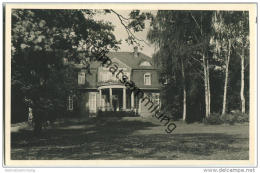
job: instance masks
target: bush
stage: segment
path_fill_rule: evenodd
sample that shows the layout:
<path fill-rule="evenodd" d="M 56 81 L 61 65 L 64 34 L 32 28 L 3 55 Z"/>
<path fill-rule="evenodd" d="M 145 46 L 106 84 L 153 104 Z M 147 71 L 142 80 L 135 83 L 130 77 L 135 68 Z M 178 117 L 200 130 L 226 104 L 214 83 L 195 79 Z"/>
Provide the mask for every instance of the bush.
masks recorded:
<path fill-rule="evenodd" d="M 220 116 L 221 121 L 224 123 L 231 124 L 229 125 L 234 125 L 235 122 L 237 122 L 237 118 L 236 114 L 224 114 Z"/>
<path fill-rule="evenodd" d="M 138 117 L 139 115 L 133 111 L 115 111 L 117 112 L 111 111 L 103 111 L 99 110 L 97 113 L 97 117 Z"/>
<path fill-rule="evenodd" d="M 237 118 L 236 121 L 239 123 L 249 122 L 249 115 L 248 114 L 239 112 L 239 113 L 236 114 Z"/>
<path fill-rule="evenodd" d="M 205 118 L 203 122 L 206 124 L 214 125 L 218 125 L 223 123 L 223 122 L 220 117 L 220 114 L 214 113 L 209 116 L 210 117 Z"/>
<path fill-rule="evenodd" d="M 238 111 L 233 111 L 233 112 L 222 115 L 215 113 L 211 114 L 208 118 L 205 118 L 203 122 L 206 124 L 215 125 L 221 124 L 224 123 L 228 124 L 233 125 L 236 123 L 240 123 L 249 122 L 249 115 L 244 113 L 244 114 Z"/>

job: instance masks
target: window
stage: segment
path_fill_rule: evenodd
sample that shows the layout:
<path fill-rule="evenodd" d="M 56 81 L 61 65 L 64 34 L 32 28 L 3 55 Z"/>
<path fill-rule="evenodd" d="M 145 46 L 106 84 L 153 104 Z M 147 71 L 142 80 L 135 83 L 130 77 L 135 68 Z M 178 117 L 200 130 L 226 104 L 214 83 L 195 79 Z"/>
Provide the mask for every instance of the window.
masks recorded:
<path fill-rule="evenodd" d="M 145 73 L 144 76 L 144 85 L 151 85 L 151 74 L 149 73 Z"/>
<path fill-rule="evenodd" d="M 78 84 L 80 85 L 84 85 L 85 83 L 85 72 L 80 72 L 78 75 Z"/>
<path fill-rule="evenodd" d="M 94 92 L 90 92 L 89 95 L 89 111 L 92 112 L 96 112 L 96 93 Z"/>
<path fill-rule="evenodd" d="M 143 61 L 140 65 L 141 66 L 151 66 L 151 63 L 147 61 Z"/>
<path fill-rule="evenodd" d="M 101 79 L 101 81 L 105 82 L 111 79 L 112 74 L 110 72 L 104 71 L 106 72 L 102 72 L 100 75 Z M 110 77 L 110 75 L 111 75 L 111 76 Z"/>
<path fill-rule="evenodd" d="M 73 109 L 73 96 L 70 96 L 68 97 L 67 110 L 72 111 Z"/>

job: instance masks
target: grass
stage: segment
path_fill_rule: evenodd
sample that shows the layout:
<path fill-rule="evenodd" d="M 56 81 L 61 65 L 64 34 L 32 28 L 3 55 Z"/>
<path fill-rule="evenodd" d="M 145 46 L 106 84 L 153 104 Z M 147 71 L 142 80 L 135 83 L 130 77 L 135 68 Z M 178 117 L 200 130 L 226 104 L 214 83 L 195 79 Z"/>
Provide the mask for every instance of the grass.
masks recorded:
<path fill-rule="evenodd" d="M 180 121 L 176 122 L 177 127 L 172 134 L 167 134 L 163 125 L 157 119 L 145 119 L 138 117 L 109 118 L 103 118 L 83 119 L 79 120 L 75 119 L 60 121 L 51 128 L 45 129 L 40 137 L 33 137 L 31 129 L 27 128 L 21 128 L 13 130 L 11 137 L 11 159 L 16 160 L 46 160 L 44 159 L 53 160 L 91 160 L 98 159 L 125 160 L 140 159 L 195 160 L 249 160 L 249 128 L 248 124 L 223 125 L 206 125 L 198 123 L 187 124 Z"/>

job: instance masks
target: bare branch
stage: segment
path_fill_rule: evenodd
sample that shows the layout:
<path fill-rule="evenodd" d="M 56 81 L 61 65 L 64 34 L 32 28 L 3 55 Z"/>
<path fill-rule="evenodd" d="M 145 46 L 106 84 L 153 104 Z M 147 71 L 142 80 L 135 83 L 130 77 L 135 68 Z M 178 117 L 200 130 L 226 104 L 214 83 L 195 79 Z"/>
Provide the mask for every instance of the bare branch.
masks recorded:
<path fill-rule="evenodd" d="M 203 66 L 203 63 L 197 59 L 191 56 L 190 57 L 190 58 L 196 61 L 201 65 Z"/>
<path fill-rule="evenodd" d="M 120 14 L 116 12 L 113 10 L 110 11 L 112 12 L 117 16 L 120 21 L 120 22 L 123 26 L 125 29 L 127 33 L 129 38 L 132 38 L 138 41 L 143 42 L 149 46 L 150 46 L 150 44 L 144 40 L 139 38 L 133 34 L 131 30 L 125 22 L 128 22 L 129 20 L 129 19 L 124 17 Z"/>
<path fill-rule="evenodd" d="M 201 32 L 201 36 L 202 34 L 202 30 L 200 26 L 194 16 L 193 15 L 191 11 L 190 14 L 192 18 L 195 22 L 197 26 Z"/>
<path fill-rule="evenodd" d="M 117 15 L 122 19 L 126 20 L 130 20 L 130 19 L 125 17 L 111 9 L 111 11 Z"/>

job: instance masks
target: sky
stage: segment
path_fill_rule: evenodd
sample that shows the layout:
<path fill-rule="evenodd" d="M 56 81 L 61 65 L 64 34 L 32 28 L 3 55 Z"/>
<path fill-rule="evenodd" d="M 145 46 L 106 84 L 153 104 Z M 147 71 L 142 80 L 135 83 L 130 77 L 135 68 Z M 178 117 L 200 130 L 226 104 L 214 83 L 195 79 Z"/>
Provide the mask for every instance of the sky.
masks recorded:
<path fill-rule="evenodd" d="M 120 21 L 117 16 L 113 13 L 109 13 L 111 14 L 99 14 L 94 17 L 97 20 L 101 20 L 105 21 L 110 22 L 115 26 L 114 34 L 117 40 L 122 40 L 120 47 L 119 52 L 125 52 L 123 51 L 132 52 L 133 50 L 134 45 L 128 45 L 128 44 L 125 40 L 128 36 L 126 31 L 124 27 L 120 22 Z M 139 47 L 139 52 L 141 52 L 151 57 L 154 52 L 155 48 L 152 44 L 148 45 L 146 43 L 140 42 L 141 46 L 142 46 L 142 50 L 141 51 Z M 149 22 L 147 21 L 145 26 L 145 30 L 141 32 L 134 33 L 137 38 L 144 40 L 149 43 L 147 39 L 146 39 L 148 31 L 149 31 Z M 115 10 L 117 13 L 127 18 L 129 17 L 130 10 Z"/>

